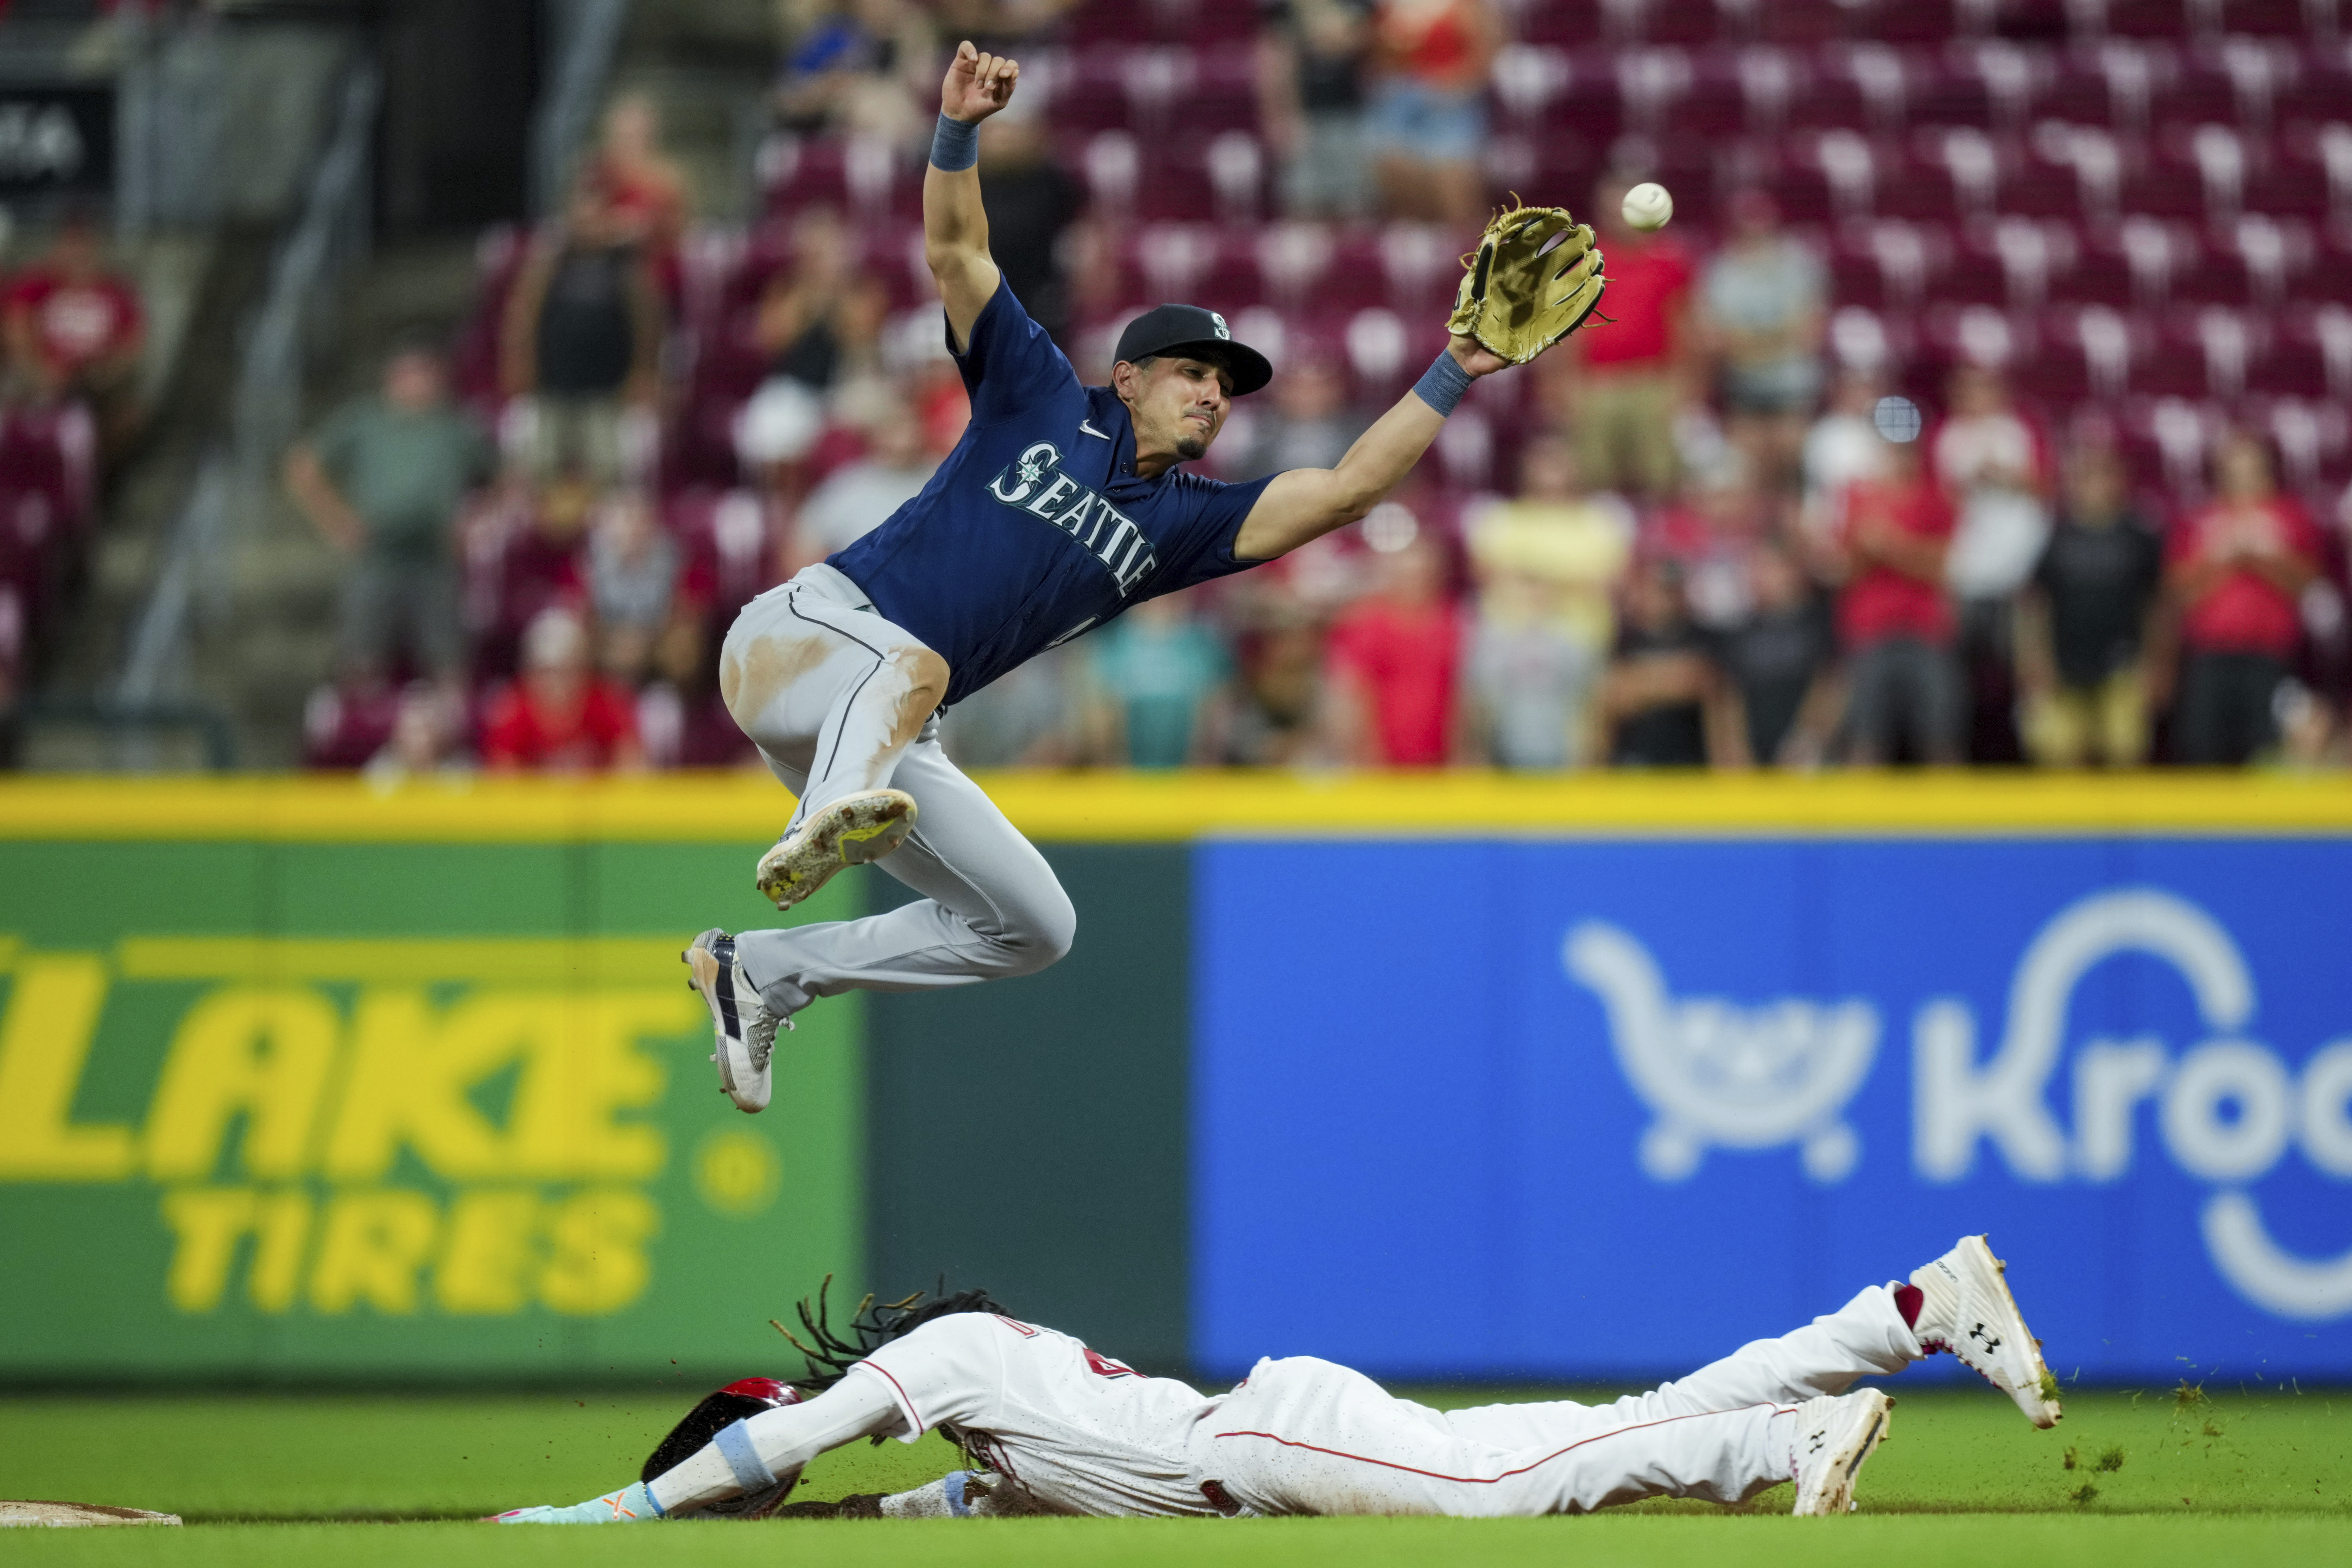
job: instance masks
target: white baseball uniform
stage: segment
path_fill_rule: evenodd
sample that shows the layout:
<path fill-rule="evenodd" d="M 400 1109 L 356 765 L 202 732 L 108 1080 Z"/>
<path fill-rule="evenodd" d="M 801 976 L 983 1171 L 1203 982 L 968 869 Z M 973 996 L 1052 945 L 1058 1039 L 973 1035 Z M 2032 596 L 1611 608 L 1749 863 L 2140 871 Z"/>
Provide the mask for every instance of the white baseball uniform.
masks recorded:
<path fill-rule="evenodd" d="M 1063 1333 L 991 1314 L 963 1314 L 933 1321 L 856 1363 L 855 1373 L 886 1385 L 900 1419 L 887 1424 L 906 1442 L 939 1426 L 953 1426 L 1035 1510 L 1107 1516 L 1228 1513 L 1505 1516 L 1578 1512 L 1661 1494 L 1736 1502 L 1794 1476 L 1795 1405 L 1811 1397 L 1842 1393 L 1860 1377 L 1895 1373 L 1926 1353 L 1885 1288 L 1873 1287 L 1796 1332 L 1754 1342 L 1681 1380 L 1602 1405 L 1537 1401 L 1441 1412 L 1389 1394 L 1363 1373 L 1311 1357 L 1263 1360 L 1232 1393 L 1208 1396 L 1176 1380 L 1145 1377 Z M 793 1426 L 793 1408 L 751 1418 L 751 1436 Z"/>

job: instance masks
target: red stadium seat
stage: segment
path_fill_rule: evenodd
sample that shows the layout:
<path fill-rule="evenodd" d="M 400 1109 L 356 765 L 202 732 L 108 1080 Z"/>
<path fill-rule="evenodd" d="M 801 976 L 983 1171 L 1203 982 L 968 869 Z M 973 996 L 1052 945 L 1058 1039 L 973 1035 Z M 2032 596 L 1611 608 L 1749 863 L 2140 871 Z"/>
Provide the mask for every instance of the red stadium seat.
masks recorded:
<path fill-rule="evenodd" d="M 1937 43 L 1952 37 L 1978 35 L 1987 30 L 1995 8 L 1990 0 L 1868 0 L 1855 8 L 1859 14 L 1855 30 L 1861 36 L 1897 42 Z"/>
<path fill-rule="evenodd" d="M 2305 492 L 2340 488 L 2352 474 L 2352 420 L 2339 403 L 2289 396 L 2262 399 L 2247 407 L 2248 423 L 2269 437 L 2279 453 L 2283 481 L 2290 490 Z"/>
<path fill-rule="evenodd" d="M 2325 190 L 2325 212 L 2332 222 L 2340 226 L 2352 221 L 2352 97 L 2345 104 L 2337 107 L 2342 117 L 2321 122 L 2299 122 L 2289 126 L 2277 141 L 2275 163 L 2284 178 L 2294 179 L 2304 191 Z M 2317 217 L 2318 212 L 2307 207 L 2301 209 Z"/>
<path fill-rule="evenodd" d="M 1807 61 L 1800 58 L 1801 68 L 1782 115 L 1782 123 L 1790 128 L 1843 126 L 1864 128 L 1876 124 L 1871 101 L 1859 80 L 1845 66 L 1843 54 L 1825 51 Z"/>
<path fill-rule="evenodd" d="M 1866 15 L 1866 7 L 1839 0 L 1757 0 L 1748 9 L 1752 35 L 1761 41 L 1801 46 L 1813 45 L 1853 37 L 1857 22 Z"/>
<path fill-rule="evenodd" d="M 1147 37 L 1152 24 L 1145 0 L 1085 0 L 1068 14 L 1064 33 L 1071 43 L 1125 42 Z"/>
<path fill-rule="evenodd" d="M 2332 7 L 2313 5 L 2310 0 L 2210 0 L 2223 33 L 2302 40 L 2320 16 Z"/>
<path fill-rule="evenodd" d="M 1898 179 L 1890 179 L 1880 198 L 1881 210 L 1893 215 L 1947 223 L 1983 219 L 2003 205 L 2003 194 L 2015 176 L 2016 152 L 1973 127 L 1932 127 L 1920 130 L 1911 140 L 1907 165 Z"/>
<path fill-rule="evenodd" d="M 1920 68 L 1913 72 L 1906 89 L 1906 111 L 1909 121 L 1916 125 L 1966 125 L 1990 129 L 1997 123 L 1996 99 L 1987 78 L 1973 68 L 1954 68 L 1940 60 L 1922 59 Z"/>
<path fill-rule="evenodd" d="M 2170 39 L 2181 37 L 2194 17 L 2189 0 L 2083 0 L 2074 8 L 2078 15 L 2104 33 L 2125 37 Z"/>
<path fill-rule="evenodd" d="M 1658 46 L 1618 50 L 1612 63 L 1622 110 L 1622 126 L 1627 131 L 1655 134 L 1679 128 L 1679 117 L 1697 83 L 1696 72 L 1692 54 L 1680 47 Z"/>
<path fill-rule="evenodd" d="M 2315 47 L 2300 56 L 2292 78 L 2275 89 L 2273 105 L 2273 125 L 2284 129 L 2300 122 L 2324 122 L 2347 117 L 2347 104 L 2352 104 L 2352 58 L 2340 47 Z"/>
<path fill-rule="evenodd" d="M 1521 16 L 1520 35 L 1527 42 L 1575 47 L 1593 45 L 1602 40 L 1601 0 L 1531 0 Z"/>
<path fill-rule="evenodd" d="M 2283 372 L 2282 390 L 2299 390 L 2309 384 L 2310 373 L 2315 370 L 2326 395 L 2338 401 L 2352 402 L 2352 307 L 2330 303 L 2288 310 L 2281 316 L 2280 347 L 2276 363 L 2288 369 Z M 2285 373 L 2294 374 L 2302 384 L 2291 388 L 2283 383 Z"/>
<path fill-rule="evenodd" d="M 1552 46 L 1514 42 L 1497 50 L 1490 70 L 1490 85 L 1503 124 L 1528 132 L 1542 124 L 1550 108 L 1567 91 L 1575 74 L 1567 50 Z"/>

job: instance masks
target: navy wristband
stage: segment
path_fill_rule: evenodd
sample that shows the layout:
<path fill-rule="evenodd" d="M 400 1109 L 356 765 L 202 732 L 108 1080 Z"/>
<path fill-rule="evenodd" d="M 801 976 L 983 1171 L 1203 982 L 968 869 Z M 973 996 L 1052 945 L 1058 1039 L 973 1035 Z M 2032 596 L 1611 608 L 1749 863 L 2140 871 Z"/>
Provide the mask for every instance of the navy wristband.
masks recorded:
<path fill-rule="evenodd" d="M 1442 351 L 1413 387 L 1414 393 L 1444 417 L 1450 416 L 1475 380 L 1447 351 Z"/>
<path fill-rule="evenodd" d="M 930 154 L 930 163 L 944 172 L 959 172 L 973 168 L 978 161 L 978 123 L 956 121 L 943 112 L 939 117 Z"/>

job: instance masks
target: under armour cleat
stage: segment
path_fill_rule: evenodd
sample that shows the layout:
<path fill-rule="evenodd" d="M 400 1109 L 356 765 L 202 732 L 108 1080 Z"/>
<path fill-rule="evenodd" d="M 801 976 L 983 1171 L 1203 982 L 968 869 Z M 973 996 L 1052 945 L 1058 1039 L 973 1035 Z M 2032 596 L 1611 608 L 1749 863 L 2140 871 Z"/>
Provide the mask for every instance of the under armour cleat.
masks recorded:
<path fill-rule="evenodd" d="M 700 934 L 680 956 L 690 969 L 690 986 L 702 995 L 713 1017 L 716 1049 L 711 1059 L 718 1064 L 722 1087 L 739 1109 L 748 1113 L 763 1110 L 771 1098 L 771 1065 L 777 1028 L 792 1029 L 791 1019 L 772 1014 L 739 961 L 733 938 L 715 927 Z"/>
<path fill-rule="evenodd" d="M 1916 1332 L 1927 1351 L 1947 1350 L 2011 1397 L 2036 1427 L 2053 1428 L 2062 1417 L 2059 1387 L 2024 1321 L 2005 1279 L 2005 1265 L 1992 1255 L 1985 1236 L 1964 1237 L 1951 1251 L 1912 1273 L 1911 1282 L 1924 1297 Z"/>
<path fill-rule="evenodd" d="M 843 868 L 878 860 L 897 848 L 912 830 L 918 816 L 915 799 L 901 790 L 885 789 L 848 795 L 815 812 L 761 857 L 755 872 L 755 886 L 781 910 L 787 910 L 810 897 Z"/>
<path fill-rule="evenodd" d="M 1794 1454 L 1797 1489 L 1792 1515 L 1801 1517 L 1843 1514 L 1854 1510 L 1853 1489 L 1863 1466 L 1887 1434 L 1894 1400 L 1875 1388 L 1807 1400 L 1798 1410 L 1799 1427 Z"/>

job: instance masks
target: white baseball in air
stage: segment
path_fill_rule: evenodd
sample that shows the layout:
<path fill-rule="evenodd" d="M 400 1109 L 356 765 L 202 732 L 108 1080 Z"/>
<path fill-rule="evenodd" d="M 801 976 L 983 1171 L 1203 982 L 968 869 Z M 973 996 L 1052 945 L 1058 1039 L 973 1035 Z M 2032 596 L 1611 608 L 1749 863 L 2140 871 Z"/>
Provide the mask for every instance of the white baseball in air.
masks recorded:
<path fill-rule="evenodd" d="M 1638 231 L 1654 231 L 1664 226 L 1673 216 L 1674 205 L 1671 195 L 1664 186 L 1654 182 L 1645 182 L 1635 185 L 1627 191 L 1621 205 L 1621 214 L 1626 225 Z"/>

